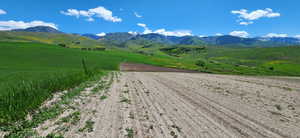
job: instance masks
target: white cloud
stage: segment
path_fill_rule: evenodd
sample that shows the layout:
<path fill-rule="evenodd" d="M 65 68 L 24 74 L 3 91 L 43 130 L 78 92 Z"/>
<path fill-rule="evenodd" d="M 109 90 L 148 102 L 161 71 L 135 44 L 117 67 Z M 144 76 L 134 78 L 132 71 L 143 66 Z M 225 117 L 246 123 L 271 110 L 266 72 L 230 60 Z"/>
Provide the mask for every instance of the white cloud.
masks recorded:
<path fill-rule="evenodd" d="M 281 14 L 277 12 L 273 12 L 273 10 L 269 8 L 267 8 L 263 10 L 261 9 L 250 12 L 247 11 L 249 10 L 244 9 L 238 10 L 234 10 L 230 12 L 233 14 L 237 14 L 240 19 L 238 22 L 241 24 L 239 25 L 247 25 L 255 23 L 253 21 L 253 20 L 257 20 L 261 18 L 273 18 L 281 16 Z"/>
<path fill-rule="evenodd" d="M 190 30 L 182 30 L 168 31 L 164 29 L 159 29 L 155 31 L 154 32 L 154 33 L 161 34 L 167 36 L 176 36 L 180 37 L 185 36 L 191 36 L 192 34 Z"/>
<path fill-rule="evenodd" d="M 160 29 L 153 31 L 147 27 L 147 25 L 142 23 L 138 23 L 137 25 L 143 28 L 144 28 L 144 30 L 143 34 L 146 34 L 155 33 L 167 36 L 176 36 L 180 37 L 185 36 L 191 36 L 192 34 L 190 30 L 182 30 L 168 31 L 165 29 Z"/>
<path fill-rule="evenodd" d="M 235 36 L 239 37 L 246 38 L 249 36 L 249 33 L 245 31 L 234 31 L 230 33 L 231 36 Z"/>
<path fill-rule="evenodd" d="M 42 26 L 48 26 L 53 28 L 58 29 L 57 25 L 53 23 L 49 23 L 41 21 L 33 21 L 29 22 L 19 21 L 9 20 L 11 21 L 0 21 L 0 30 L 6 30 L 19 29 L 23 29 L 31 27 Z"/>
<path fill-rule="evenodd" d="M 107 21 L 116 22 L 120 22 L 123 20 L 115 15 L 114 17 L 112 11 L 108 10 L 105 8 L 101 6 L 99 6 L 99 7 L 87 10 L 88 11 L 82 10 L 73 9 L 69 9 L 66 11 L 61 11 L 62 14 L 69 16 L 74 16 L 78 18 L 82 16 L 88 18 L 85 20 L 90 21 L 94 21 L 94 17 L 102 18 L 103 19 Z"/>
<path fill-rule="evenodd" d="M 225 34 L 219 33 L 214 34 L 217 36 L 223 36 Z"/>
<path fill-rule="evenodd" d="M 277 37 L 288 37 L 288 34 L 278 34 L 274 33 L 270 33 L 264 36 L 265 37 L 270 37 L 268 38 Z"/>
<path fill-rule="evenodd" d="M 141 18 L 144 17 L 136 12 L 134 12 L 134 14 L 137 18 Z"/>
<path fill-rule="evenodd" d="M 149 29 L 146 24 L 140 23 L 137 24 L 137 25 L 143 28 L 144 28 L 144 30 L 143 34 L 146 34 L 153 33 L 152 30 Z"/>
<path fill-rule="evenodd" d="M 0 15 L 8 14 L 7 13 L 5 10 L 1 9 L 0 10 Z"/>
<path fill-rule="evenodd" d="M 129 31 L 128 33 L 133 35 L 137 35 L 138 33 L 139 32 Z"/>
<path fill-rule="evenodd" d="M 95 35 L 102 37 L 106 35 L 106 33 L 103 32 Z"/>
<path fill-rule="evenodd" d="M 208 37 L 205 35 L 198 35 L 198 37 Z"/>
<path fill-rule="evenodd" d="M 300 39 L 300 35 L 296 35 L 293 37 Z"/>
<path fill-rule="evenodd" d="M 261 9 L 253 11 L 249 13 L 248 12 L 246 9 L 242 9 L 237 11 L 232 11 L 233 14 L 239 14 L 239 17 L 244 19 L 247 20 L 256 20 L 264 17 L 269 18 L 279 17 L 280 15 L 280 13 L 273 12 L 273 10 L 269 8 L 264 9 L 266 10 L 261 10 Z"/>
<path fill-rule="evenodd" d="M 137 25 L 144 28 L 146 27 L 146 24 L 140 23 L 137 24 Z"/>
<path fill-rule="evenodd" d="M 247 25 L 245 26 L 255 23 L 253 21 L 249 21 L 249 22 L 242 21 L 241 23 L 240 21 L 240 25 Z"/>

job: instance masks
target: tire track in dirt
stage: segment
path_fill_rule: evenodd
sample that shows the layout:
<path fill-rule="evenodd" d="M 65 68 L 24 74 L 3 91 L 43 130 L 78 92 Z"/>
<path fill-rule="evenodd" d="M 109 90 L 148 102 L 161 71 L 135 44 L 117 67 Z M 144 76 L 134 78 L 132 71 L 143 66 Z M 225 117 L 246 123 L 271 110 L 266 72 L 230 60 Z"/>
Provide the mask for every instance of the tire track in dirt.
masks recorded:
<path fill-rule="evenodd" d="M 200 107 L 204 107 L 203 109 L 213 113 L 218 113 L 209 115 L 213 118 L 219 116 L 219 118 L 214 118 L 217 120 L 221 120 L 221 124 L 223 120 L 223 123 L 223 124 L 235 128 L 238 132 L 243 134 L 248 137 L 296 137 L 294 133 L 297 132 L 295 128 L 297 128 L 295 125 L 293 133 L 288 133 L 283 134 L 284 131 L 280 131 L 274 127 L 271 127 L 266 125 L 261 122 L 257 121 L 257 120 L 236 111 L 234 111 L 217 103 L 209 98 L 205 96 L 200 94 L 203 89 L 193 89 L 193 85 L 188 85 L 183 86 L 181 82 L 192 82 L 182 78 L 180 79 L 184 81 L 182 81 L 179 83 L 176 81 L 180 78 L 174 78 L 173 79 L 171 75 L 167 77 L 159 73 L 159 74 L 153 75 L 154 74 L 148 75 L 148 77 L 152 77 L 162 84 L 164 85 L 186 98 L 186 101 L 194 102 L 194 104 L 199 106 Z M 231 120 L 236 120 L 234 121 L 239 123 L 238 124 L 234 123 L 226 122 L 226 116 L 229 117 L 227 120 L 231 118 Z M 191 74 L 184 76 L 187 78 L 191 76 L 195 76 L 194 74 L 192 75 Z M 218 115 L 223 113 L 223 116 Z M 175 76 L 178 74 L 171 74 Z M 221 118 L 225 118 L 225 123 L 224 120 L 224 119 Z M 230 124 L 234 124 L 233 126 Z M 202 75 L 197 75 L 200 76 Z M 197 80 L 192 80 L 195 81 Z M 212 90 L 207 90 L 210 91 Z"/>
<path fill-rule="evenodd" d="M 167 88 L 162 86 L 155 81 L 147 80 L 148 81 L 143 80 L 144 82 L 145 87 L 149 88 L 152 94 L 155 90 L 159 92 L 154 96 L 153 97 L 150 93 L 149 99 L 153 101 L 158 103 L 165 111 L 165 113 L 167 113 L 168 117 L 173 118 L 174 122 L 176 122 L 177 123 L 173 125 L 180 124 L 180 125 L 185 132 L 189 132 L 189 136 L 197 137 L 201 136 L 198 131 L 204 130 L 202 131 L 204 132 L 202 136 L 206 135 L 214 137 L 228 137 L 228 133 L 223 135 L 224 131 L 224 127 L 223 129 L 216 126 L 217 125 L 211 125 L 214 124 L 212 120 L 208 120 L 205 116 L 198 113 L 194 109 L 198 108 L 196 107 L 192 107 L 190 104 L 189 106 L 181 99 Z M 150 84 L 153 87 L 149 87 Z M 151 89 L 151 88 L 155 88 L 156 89 Z M 183 104 L 178 104 L 178 103 L 182 103 Z M 173 110 L 175 109 L 176 111 Z"/>

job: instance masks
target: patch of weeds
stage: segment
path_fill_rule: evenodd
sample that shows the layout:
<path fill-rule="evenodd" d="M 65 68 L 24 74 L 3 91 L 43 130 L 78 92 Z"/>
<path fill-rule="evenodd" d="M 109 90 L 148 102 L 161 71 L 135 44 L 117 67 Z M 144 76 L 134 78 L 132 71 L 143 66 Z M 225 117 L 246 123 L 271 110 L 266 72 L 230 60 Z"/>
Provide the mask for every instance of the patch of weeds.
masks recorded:
<path fill-rule="evenodd" d="M 105 87 L 105 81 L 100 81 L 102 82 L 98 82 L 100 83 L 93 89 L 92 90 L 93 93 L 96 93 L 104 89 Z"/>
<path fill-rule="evenodd" d="M 64 138 L 61 134 L 57 134 L 51 133 L 47 135 L 46 138 Z"/>
<path fill-rule="evenodd" d="M 57 132 L 65 132 L 69 131 L 70 127 L 71 126 L 66 126 L 62 125 L 55 129 L 56 131 Z"/>
<path fill-rule="evenodd" d="M 119 102 L 123 103 L 124 102 L 130 104 L 131 102 L 132 101 L 125 97 L 122 97 L 121 101 Z"/>
<path fill-rule="evenodd" d="M 283 89 L 288 91 L 292 91 L 292 88 L 286 87 L 282 87 Z"/>
<path fill-rule="evenodd" d="M 78 131 L 81 132 L 87 131 L 88 132 L 93 132 L 93 127 L 95 123 L 94 121 L 90 120 L 86 121 L 86 122 L 84 127 L 79 129 Z"/>
<path fill-rule="evenodd" d="M 20 138 L 35 137 L 37 135 L 36 131 L 34 131 L 31 129 L 23 129 L 22 131 L 19 131 L 12 133 L 9 134 L 3 137 L 7 138 Z"/>
<path fill-rule="evenodd" d="M 125 91 L 122 92 L 124 93 L 129 93 L 129 90 L 125 90 Z"/>
<path fill-rule="evenodd" d="M 77 111 L 73 113 L 68 116 L 65 117 L 60 120 L 59 122 L 64 123 L 70 123 L 74 125 L 80 120 L 80 113 L 81 112 Z"/>
<path fill-rule="evenodd" d="M 108 96 L 104 95 L 103 94 L 100 98 L 100 100 L 104 100 L 108 98 Z"/>
<path fill-rule="evenodd" d="M 131 138 L 135 137 L 134 136 L 134 130 L 131 128 L 127 128 L 125 129 L 127 133 L 126 137 Z"/>

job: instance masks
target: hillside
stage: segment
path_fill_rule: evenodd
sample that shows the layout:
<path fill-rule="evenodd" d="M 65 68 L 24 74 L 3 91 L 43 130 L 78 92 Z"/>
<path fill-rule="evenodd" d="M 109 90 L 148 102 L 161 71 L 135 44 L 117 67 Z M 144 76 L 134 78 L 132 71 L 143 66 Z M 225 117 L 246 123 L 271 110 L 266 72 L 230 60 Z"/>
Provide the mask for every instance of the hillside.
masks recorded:
<path fill-rule="evenodd" d="M 37 42 L 57 45 L 61 44 L 71 48 L 89 48 L 100 47 L 104 47 L 104 45 L 95 40 L 85 37 L 83 37 L 79 35 L 67 34 L 61 33 L 57 33 L 37 32 L 24 32 L 0 31 L 0 42 Z"/>
<path fill-rule="evenodd" d="M 176 46 L 174 47 L 161 48 L 160 50 L 166 54 L 183 59 L 195 61 L 203 71 L 225 73 L 231 74 L 233 73 L 242 74 L 265 75 L 285 75 L 300 76 L 300 55 L 298 54 L 300 51 L 300 47 L 298 46 L 283 47 L 263 48 L 234 48 L 222 47 L 218 46 L 216 47 L 210 46 L 206 47 L 196 46 Z"/>
<path fill-rule="evenodd" d="M 51 27 L 45 26 L 38 26 L 34 27 L 30 27 L 25 29 L 15 29 L 10 31 L 15 32 L 38 32 L 53 33 L 64 33 L 60 31 L 59 31 L 56 29 Z"/>

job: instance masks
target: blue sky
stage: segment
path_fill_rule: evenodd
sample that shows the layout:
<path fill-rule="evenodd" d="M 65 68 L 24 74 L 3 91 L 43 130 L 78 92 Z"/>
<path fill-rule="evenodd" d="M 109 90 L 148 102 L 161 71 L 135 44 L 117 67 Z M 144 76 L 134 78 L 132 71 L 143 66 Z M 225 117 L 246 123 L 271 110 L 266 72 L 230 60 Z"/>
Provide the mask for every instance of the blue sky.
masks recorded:
<path fill-rule="evenodd" d="M 296 0 L 1 0 L 0 11 L 0 29 L 4 30 L 6 29 L 27 27 L 41 24 L 54 25 L 62 31 L 70 33 L 93 33 L 98 34 L 102 32 L 133 32 L 146 33 L 155 32 L 170 35 L 203 35 L 208 36 L 218 34 L 230 34 L 245 37 L 263 36 L 268 34 L 271 36 L 293 36 L 300 35 L 300 7 L 299 9 L 300 1 Z"/>

